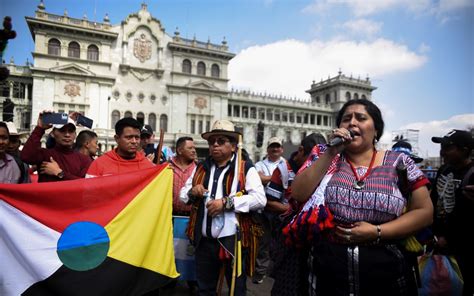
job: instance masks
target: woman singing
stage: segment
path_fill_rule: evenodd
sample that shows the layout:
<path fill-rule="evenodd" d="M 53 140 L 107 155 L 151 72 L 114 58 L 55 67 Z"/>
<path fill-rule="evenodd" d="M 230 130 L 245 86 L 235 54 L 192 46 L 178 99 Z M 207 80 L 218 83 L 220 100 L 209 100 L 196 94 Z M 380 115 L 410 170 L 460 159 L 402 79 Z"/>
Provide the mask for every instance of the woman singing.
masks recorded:
<path fill-rule="evenodd" d="M 308 201 L 297 219 L 292 222 L 301 236 L 301 228 L 310 237 L 314 255 L 310 266 L 317 280 L 311 285 L 318 296 L 331 295 L 417 295 L 417 289 L 413 271 L 399 242 L 432 223 L 433 210 L 427 187 L 428 181 L 407 154 L 391 151 L 377 150 L 375 144 L 383 135 L 384 123 L 379 108 L 369 100 L 357 99 L 348 101 L 339 112 L 336 119 L 337 128 L 333 130 L 330 139 L 339 138 L 343 141 L 333 141 L 333 145 L 315 147 L 307 163 L 296 177 L 293 183 L 292 197 L 301 202 Z M 325 231 L 320 232 L 315 228 L 321 225 L 323 209 L 327 211 L 326 217 L 333 218 L 334 226 Z M 397 164 L 406 167 L 407 193 L 401 189 Z M 316 222 L 313 216 L 320 215 Z"/>

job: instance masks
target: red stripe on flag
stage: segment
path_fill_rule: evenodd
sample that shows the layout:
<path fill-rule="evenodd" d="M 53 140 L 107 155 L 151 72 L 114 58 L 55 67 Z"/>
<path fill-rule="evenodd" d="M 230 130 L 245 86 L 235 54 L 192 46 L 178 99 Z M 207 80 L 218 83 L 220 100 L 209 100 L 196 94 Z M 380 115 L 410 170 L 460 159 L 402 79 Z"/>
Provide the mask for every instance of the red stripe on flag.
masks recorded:
<path fill-rule="evenodd" d="M 117 175 L 68 181 L 43 183 L 21 184 L 0 184 L 0 198 L 43 224 L 61 233 L 70 223 L 81 221 L 88 221 L 97 223 L 105 227 L 110 221 L 168 165 L 164 164 L 155 167 L 129 173 Z"/>

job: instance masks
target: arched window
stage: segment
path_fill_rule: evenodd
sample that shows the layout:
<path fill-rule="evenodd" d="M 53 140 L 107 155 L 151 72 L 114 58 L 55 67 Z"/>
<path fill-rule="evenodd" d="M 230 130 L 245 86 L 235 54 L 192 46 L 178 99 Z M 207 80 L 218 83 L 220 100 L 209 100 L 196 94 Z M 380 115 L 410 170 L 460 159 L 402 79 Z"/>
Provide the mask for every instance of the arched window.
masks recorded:
<path fill-rule="evenodd" d="M 350 92 L 346 92 L 345 97 L 347 102 L 348 101 L 351 99 L 351 93 Z"/>
<path fill-rule="evenodd" d="M 198 61 L 197 68 L 197 75 L 205 76 L 206 74 L 206 66 L 203 61 L 199 62 Z"/>
<path fill-rule="evenodd" d="M 148 123 L 152 128 L 155 132 L 156 130 L 156 115 L 154 113 L 150 113 L 148 119 Z"/>
<path fill-rule="evenodd" d="M 99 50 L 97 46 L 93 44 L 91 45 L 89 45 L 87 51 L 87 59 L 93 61 L 98 61 L 99 59 Z"/>
<path fill-rule="evenodd" d="M 68 48 L 68 57 L 79 58 L 80 58 L 80 47 L 78 43 L 74 41 L 72 42 L 70 42 Z"/>
<path fill-rule="evenodd" d="M 162 114 L 160 117 L 160 129 L 163 129 L 164 132 L 167 132 L 167 127 L 168 119 L 166 114 Z"/>
<path fill-rule="evenodd" d="M 124 115 L 125 118 L 132 117 L 133 117 L 132 112 L 128 111 L 126 111 Z"/>
<path fill-rule="evenodd" d="M 359 99 L 359 97 L 358 93 L 356 93 L 355 92 L 354 97 L 355 100 Z"/>
<path fill-rule="evenodd" d="M 120 112 L 118 110 L 114 110 L 111 115 L 111 127 L 112 129 L 115 128 L 116 123 L 119 121 L 120 117 Z"/>
<path fill-rule="evenodd" d="M 60 56 L 61 50 L 61 44 L 59 40 L 57 39 L 50 39 L 48 42 L 48 54 L 53 55 Z"/>
<path fill-rule="evenodd" d="M 367 99 L 367 98 L 364 93 L 361 97 L 361 99 Z"/>
<path fill-rule="evenodd" d="M 142 112 L 138 112 L 137 115 L 137 121 L 142 125 L 144 125 L 144 114 Z"/>
<path fill-rule="evenodd" d="M 331 95 L 327 94 L 325 96 L 325 104 L 330 104 L 330 96 Z"/>
<path fill-rule="evenodd" d="M 185 59 L 184 61 L 183 59 L 182 67 L 182 71 L 183 73 L 187 73 L 191 74 L 191 70 L 192 66 L 191 65 L 191 61 L 187 59 Z"/>
<path fill-rule="evenodd" d="M 220 76 L 220 69 L 218 65 L 217 64 L 213 64 L 211 68 L 211 76 L 217 78 L 221 77 Z"/>

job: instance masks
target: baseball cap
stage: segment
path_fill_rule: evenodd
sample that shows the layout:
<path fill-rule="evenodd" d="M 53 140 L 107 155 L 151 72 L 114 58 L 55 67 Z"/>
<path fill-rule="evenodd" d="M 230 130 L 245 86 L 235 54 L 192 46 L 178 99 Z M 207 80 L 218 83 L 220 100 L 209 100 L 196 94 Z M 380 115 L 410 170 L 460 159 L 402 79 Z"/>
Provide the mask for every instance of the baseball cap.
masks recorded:
<path fill-rule="evenodd" d="M 268 141 L 267 147 L 273 144 L 277 144 L 281 146 L 282 146 L 282 140 L 280 138 L 276 137 L 271 137 Z"/>
<path fill-rule="evenodd" d="M 410 143 L 406 141 L 402 140 L 400 140 L 393 145 L 391 150 L 394 151 L 403 153 L 409 156 L 410 156 L 415 163 L 419 163 L 423 161 L 423 158 L 420 157 L 412 153 L 412 147 Z"/>
<path fill-rule="evenodd" d="M 431 138 L 432 142 L 437 143 L 444 145 L 449 145 L 453 144 L 460 147 L 466 147 L 472 149 L 474 145 L 473 146 L 474 142 L 471 132 L 463 130 L 452 130 L 447 134 L 443 137 L 433 137 Z"/>
<path fill-rule="evenodd" d="M 153 130 L 151 126 L 149 125 L 144 125 L 141 130 L 141 135 L 149 135 L 149 136 L 153 135 Z"/>
<path fill-rule="evenodd" d="M 69 125 L 73 127 L 75 131 L 76 127 L 76 125 L 74 120 L 72 118 L 68 117 L 68 119 L 66 123 L 62 124 L 52 124 L 53 128 L 57 129 L 61 129 L 65 126 Z"/>

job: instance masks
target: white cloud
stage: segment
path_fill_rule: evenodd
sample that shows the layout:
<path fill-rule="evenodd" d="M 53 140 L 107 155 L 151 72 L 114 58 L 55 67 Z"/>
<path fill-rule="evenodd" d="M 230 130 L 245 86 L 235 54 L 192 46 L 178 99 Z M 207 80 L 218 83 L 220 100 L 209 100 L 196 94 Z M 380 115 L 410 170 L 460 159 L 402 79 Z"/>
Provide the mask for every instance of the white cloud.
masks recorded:
<path fill-rule="evenodd" d="M 383 24 L 379 22 L 375 22 L 367 19 L 355 19 L 357 20 L 353 20 L 345 22 L 342 26 L 345 29 L 349 31 L 349 33 L 356 35 L 362 35 L 367 37 L 371 37 L 375 35 L 380 32 L 382 25 Z"/>
<path fill-rule="evenodd" d="M 469 126 L 473 126 L 474 120 L 474 113 L 469 114 L 464 114 L 453 116 L 445 120 L 432 121 L 426 122 L 419 122 L 411 123 L 403 126 L 398 130 L 405 130 L 410 129 L 419 130 L 418 146 L 420 156 L 425 157 L 429 157 L 438 156 L 440 147 L 439 144 L 436 144 L 431 141 L 431 137 L 441 137 L 443 136 L 453 129 L 459 129 L 466 130 Z M 391 139 L 391 133 L 387 131 L 382 140 L 385 143 L 390 143 Z"/>
<path fill-rule="evenodd" d="M 432 1 L 428 0 L 420 0 L 416 1 L 410 0 L 321 0 L 314 0 L 314 2 L 303 9 L 304 12 L 313 13 L 321 13 L 329 9 L 334 6 L 348 6 L 354 15 L 359 16 L 365 16 L 374 14 L 391 9 L 398 8 L 404 8 L 410 11 L 423 11 L 430 7 Z"/>
<path fill-rule="evenodd" d="M 441 19 L 445 19 L 442 15 L 474 6 L 474 1 L 470 0 L 388 0 L 315 0 L 303 9 L 303 12 L 310 13 L 322 13 L 327 11 L 336 6 L 347 6 L 355 16 L 366 16 L 375 14 L 392 9 L 402 9 L 416 13 L 422 13 L 429 12 L 437 15 Z"/>
<path fill-rule="evenodd" d="M 360 77 L 364 80 L 367 74 L 380 78 L 385 75 L 409 71 L 421 67 L 426 61 L 426 57 L 410 50 L 404 44 L 398 44 L 386 39 L 378 39 L 371 42 L 359 42 L 339 40 L 333 40 L 326 42 L 315 40 L 308 43 L 290 39 L 259 46 L 253 46 L 243 50 L 230 62 L 229 69 L 230 85 L 235 88 L 250 89 L 257 91 L 270 91 L 275 94 L 295 95 L 300 98 L 305 98 L 309 97 L 304 91 L 310 88 L 311 80 L 327 79 L 328 75 L 335 76 L 339 68 L 353 73 L 354 78 Z M 351 73 L 343 73 L 350 76 Z"/>

